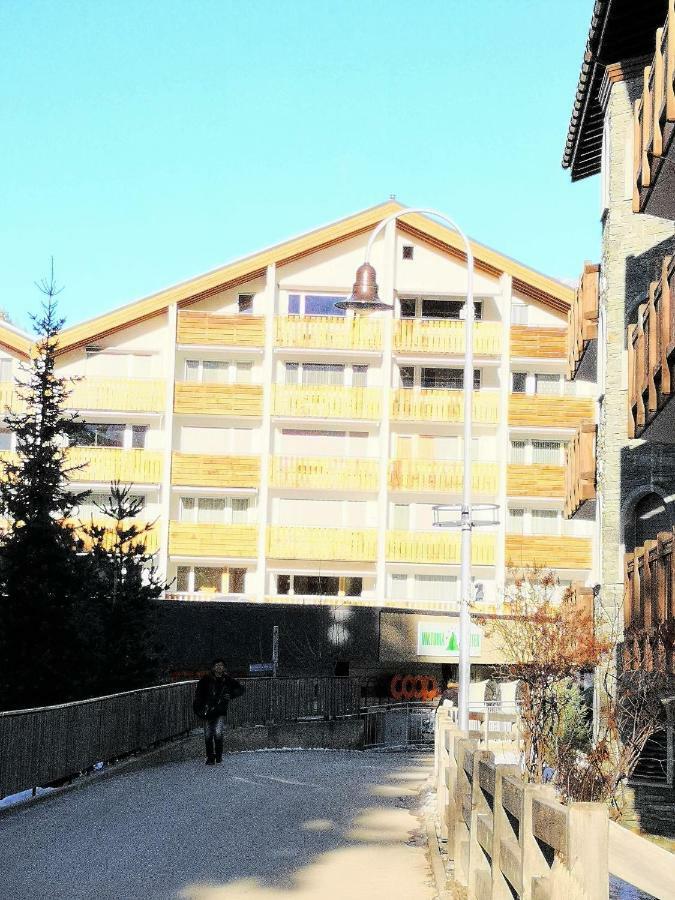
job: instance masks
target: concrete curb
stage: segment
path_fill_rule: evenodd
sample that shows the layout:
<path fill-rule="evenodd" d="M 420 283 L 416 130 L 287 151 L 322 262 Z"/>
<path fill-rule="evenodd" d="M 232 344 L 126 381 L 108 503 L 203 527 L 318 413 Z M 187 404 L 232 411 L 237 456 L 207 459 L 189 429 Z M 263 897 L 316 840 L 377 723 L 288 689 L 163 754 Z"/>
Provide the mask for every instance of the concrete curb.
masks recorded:
<path fill-rule="evenodd" d="M 430 776 L 425 789 L 426 793 L 426 799 L 422 811 L 427 838 L 427 842 L 430 864 L 436 889 L 437 900 L 453 900 L 458 896 L 452 889 L 452 884 L 446 873 L 444 862 L 440 850 L 437 834 L 433 804 L 429 801 L 435 799 L 435 794 L 432 775 Z"/>

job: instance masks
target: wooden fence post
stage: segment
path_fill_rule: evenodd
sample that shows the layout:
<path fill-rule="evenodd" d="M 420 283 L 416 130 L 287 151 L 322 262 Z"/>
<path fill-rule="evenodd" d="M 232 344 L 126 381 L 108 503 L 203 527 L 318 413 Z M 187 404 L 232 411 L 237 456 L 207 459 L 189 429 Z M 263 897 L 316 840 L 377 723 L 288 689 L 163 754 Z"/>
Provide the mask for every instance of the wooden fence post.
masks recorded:
<path fill-rule="evenodd" d="M 458 741 L 468 739 L 468 732 L 463 732 L 456 728 L 452 728 L 445 731 L 444 740 L 447 756 L 447 765 L 445 771 L 445 788 L 446 806 L 443 814 L 444 820 L 444 832 L 447 837 L 446 847 L 449 858 L 454 860 L 455 844 L 455 823 L 457 815 L 457 785 L 458 769 L 456 755 L 456 746 Z"/>
<path fill-rule="evenodd" d="M 457 774 L 454 809 L 454 849 L 453 853 L 454 865 L 454 876 L 456 881 L 463 886 L 468 886 L 468 876 L 469 849 L 472 796 L 473 753 L 477 750 L 478 742 L 472 739 L 460 739 L 455 742 L 455 756 L 457 764 Z"/>
<path fill-rule="evenodd" d="M 492 900 L 512 900 L 513 894 L 502 869 L 502 859 L 507 870 L 514 879 L 514 862 L 519 876 L 522 871 L 519 837 L 512 823 L 518 825 L 522 812 L 520 810 L 517 815 L 512 811 L 521 807 L 514 796 L 513 786 L 521 776 L 519 768 L 514 765 L 496 765 L 495 770 L 495 786 L 493 798 L 492 870 Z M 520 888 L 522 883 L 518 876 L 513 888 Z"/>
<path fill-rule="evenodd" d="M 469 835 L 468 882 L 468 897 L 483 896 L 486 888 L 491 893 L 491 884 L 490 865 L 484 852 L 492 852 L 492 812 L 488 798 L 494 791 L 494 755 L 486 750 L 473 752 L 472 802 Z"/>
<path fill-rule="evenodd" d="M 577 802 L 569 805 L 567 809 L 567 844 L 568 852 L 567 867 L 572 877 L 581 887 L 584 897 L 590 900 L 607 900 L 609 879 L 609 827 L 608 810 L 603 804 Z"/>
<path fill-rule="evenodd" d="M 523 813 L 520 823 L 520 842 L 522 853 L 522 883 L 521 900 L 533 900 L 533 890 L 536 880 L 542 878 L 548 878 L 550 874 L 550 868 L 534 835 L 533 826 L 533 801 L 538 798 L 549 800 L 555 800 L 555 791 L 553 787 L 527 783 L 524 787 L 523 804 Z"/>

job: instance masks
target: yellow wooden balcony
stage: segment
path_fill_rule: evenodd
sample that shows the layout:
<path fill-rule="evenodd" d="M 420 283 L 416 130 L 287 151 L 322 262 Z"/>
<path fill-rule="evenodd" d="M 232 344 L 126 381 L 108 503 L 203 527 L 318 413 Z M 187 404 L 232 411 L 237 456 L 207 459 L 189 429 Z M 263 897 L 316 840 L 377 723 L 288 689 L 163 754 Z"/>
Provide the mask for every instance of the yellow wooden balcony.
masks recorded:
<path fill-rule="evenodd" d="M 512 324 L 510 332 L 510 356 L 521 358 L 554 359 L 564 359 L 567 352 L 567 327 L 532 327 Z"/>
<path fill-rule="evenodd" d="M 169 553 L 173 556 L 202 557 L 232 557 L 252 558 L 257 556 L 257 527 L 253 525 L 232 525 L 205 523 L 198 524 L 175 521 L 171 521 L 169 535 Z"/>
<path fill-rule="evenodd" d="M 675 0 L 667 0 L 667 10 L 664 25 L 655 31 L 654 54 L 650 65 L 643 70 L 642 96 L 634 104 L 633 211 L 669 218 L 675 215 L 671 178 L 667 168 L 672 165 L 675 127 Z"/>
<path fill-rule="evenodd" d="M 382 320 L 357 315 L 353 317 L 325 316 L 294 316 L 278 317 L 275 321 L 276 334 L 275 335 L 276 345 L 280 347 L 318 349 L 379 351 L 382 347 Z"/>
<path fill-rule="evenodd" d="M 591 538 L 566 536 L 532 535 L 506 535 L 505 548 L 506 565 L 518 568 L 538 567 L 560 569 L 589 569 L 592 563 L 592 543 Z"/>
<path fill-rule="evenodd" d="M 561 466 L 534 464 L 530 465 L 518 464 L 509 464 L 507 468 L 507 497 L 536 497 L 559 498 L 565 496 L 565 468 Z"/>
<path fill-rule="evenodd" d="M 108 483 L 114 480 L 118 480 L 124 483 L 147 484 L 157 484 L 161 481 L 163 456 L 162 452 L 139 449 L 126 449 L 102 447 L 79 447 L 69 447 L 67 455 L 68 466 L 82 467 L 70 473 L 71 480 L 77 482 L 101 482 Z"/>
<path fill-rule="evenodd" d="M 435 531 L 431 532 L 387 531 L 386 554 L 387 561 L 399 562 L 446 564 L 460 564 L 460 543 L 461 537 L 459 531 L 448 533 Z M 474 533 L 472 537 L 472 564 L 492 566 L 495 562 L 496 535 L 492 534 L 480 534 Z"/>
<path fill-rule="evenodd" d="M 358 387 L 290 385 L 275 384 L 274 388 L 273 401 L 273 414 L 279 416 L 377 420 L 380 416 L 381 405 L 380 401 L 381 391 L 377 388 L 362 388 Z"/>
<path fill-rule="evenodd" d="M 82 526 L 87 527 L 93 522 L 94 526 L 105 528 L 106 532 L 104 544 L 109 549 L 113 547 L 116 539 L 115 532 L 116 524 L 114 520 L 99 513 L 96 517 L 85 521 L 81 520 L 71 520 L 71 524 L 75 525 L 76 532 L 83 542 L 85 549 L 91 549 L 92 539 L 83 531 Z M 146 533 L 141 540 L 147 553 L 156 553 L 159 548 L 159 540 L 160 536 L 158 523 L 154 522 L 151 530 Z M 134 523 L 139 530 L 146 526 L 147 522 L 139 519 L 128 519 L 121 522 L 122 528 L 128 528 Z"/>
<path fill-rule="evenodd" d="M 597 427 L 592 424 L 583 424 L 577 431 L 573 439 L 568 445 L 565 472 L 565 500 L 564 513 L 568 518 L 574 515 L 586 501 L 596 499 L 596 459 L 595 448 Z"/>
<path fill-rule="evenodd" d="M 79 410 L 102 410 L 136 412 L 162 412 L 165 407 L 166 382 L 160 379 L 108 378 L 83 378 L 72 385 L 70 397 L 67 402 L 68 407 Z"/>
<path fill-rule="evenodd" d="M 327 561 L 374 561 L 376 557 L 376 529 L 324 528 L 300 526 L 273 525 L 268 527 L 267 538 L 267 557 L 279 559 L 295 559 Z"/>
<path fill-rule="evenodd" d="M 200 487 L 218 487 L 251 488 L 258 487 L 260 480 L 260 458 L 256 456 L 226 456 L 173 452 L 172 459 L 171 484 L 178 485 Z"/>
<path fill-rule="evenodd" d="M 395 322 L 394 348 L 397 353 L 426 353 L 440 355 L 450 354 L 463 355 L 465 351 L 465 321 L 442 319 L 400 319 Z M 502 341 L 502 325 L 498 322 L 487 322 L 479 321 L 474 323 L 473 344 L 475 354 L 479 356 L 500 356 Z"/>
<path fill-rule="evenodd" d="M 261 385 L 241 384 L 224 385 L 218 384 L 203 384 L 188 382 L 177 382 L 175 386 L 174 411 L 179 414 L 196 415 L 212 415 L 240 417 L 254 416 L 259 417 L 262 413 L 262 404 L 263 390 Z"/>
<path fill-rule="evenodd" d="M 590 341 L 597 339 L 598 333 L 599 305 L 599 280 L 600 266 L 586 262 L 584 266 L 579 285 L 576 291 L 574 301 L 568 314 L 567 353 L 567 378 L 574 378 L 585 351 Z"/>
<path fill-rule="evenodd" d="M 461 493 L 463 483 L 463 463 L 422 459 L 392 459 L 389 465 L 389 489 L 397 491 L 403 491 L 445 493 Z M 473 463 L 472 468 L 472 492 L 477 495 L 496 495 L 498 488 L 498 467 L 496 463 Z"/>
<path fill-rule="evenodd" d="M 177 340 L 178 344 L 191 345 L 241 347 L 264 347 L 264 318 L 245 315 L 222 315 L 193 311 L 180 311 L 178 315 L 177 328 Z"/>
<path fill-rule="evenodd" d="M 398 421 L 435 421 L 451 423 L 463 423 L 463 408 L 464 396 L 463 391 L 424 389 L 397 389 L 392 392 L 391 405 L 391 418 Z M 480 391 L 473 394 L 473 419 L 475 424 L 497 424 L 499 416 L 499 395 L 497 391 Z"/>
<path fill-rule="evenodd" d="M 522 394 L 511 394 L 509 400 L 509 408 L 508 421 L 510 426 L 535 427 L 576 428 L 582 423 L 593 419 L 595 414 L 595 404 L 593 398 L 585 398 L 541 395 L 533 396 Z"/>
<path fill-rule="evenodd" d="M 24 406 L 20 399 L 16 391 L 17 385 L 13 382 L 0 382 L 0 412 L 4 413 L 7 408 L 15 412 Z"/>
<path fill-rule="evenodd" d="M 371 459 L 320 457 L 271 457 L 269 476 L 271 486 L 276 488 L 333 490 L 373 492 L 378 490 L 378 461 Z"/>

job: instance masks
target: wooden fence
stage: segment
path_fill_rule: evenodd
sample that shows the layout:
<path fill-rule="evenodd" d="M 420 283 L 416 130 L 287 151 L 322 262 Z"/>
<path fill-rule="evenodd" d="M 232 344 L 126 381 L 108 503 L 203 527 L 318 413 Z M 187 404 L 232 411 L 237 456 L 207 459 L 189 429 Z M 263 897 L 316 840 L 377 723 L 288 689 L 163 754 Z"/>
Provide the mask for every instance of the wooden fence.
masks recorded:
<path fill-rule="evenodd" d="M 32 787 L 47 785 L 74 777 L 95 765 L 142 750 L 187 733 L 198 724 L 192 710 L 195 681 L 183 681 L 134 691 L 42 708 L 0 712 L 0 798 Z M 243 679 L 247 693 L 231 702 L 227 721 L 233 725 L 284 722 L 313 717 L 329 718 L 360 713 L 360 685 L 358 679 L 324 677 L 320 678 L 261 678 Z"/>

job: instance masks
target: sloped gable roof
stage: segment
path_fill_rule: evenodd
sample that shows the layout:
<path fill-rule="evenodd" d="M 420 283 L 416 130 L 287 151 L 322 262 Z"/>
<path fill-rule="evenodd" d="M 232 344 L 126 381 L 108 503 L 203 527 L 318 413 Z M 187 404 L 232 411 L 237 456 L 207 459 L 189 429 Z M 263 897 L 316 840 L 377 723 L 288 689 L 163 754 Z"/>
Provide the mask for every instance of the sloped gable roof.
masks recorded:
<path fill-rule="evenodd" d="M 66 329 L 61 333 L 59 353 L 63 353 L 106 336 L 120 329 L 143 321 L 163 312 L 173 303 L 184 307 L 264 275 L 269 264 L 283 265 L 371 230 L 378 223 L 391 214 L 404 211 L 405 207 L 394 201 L 389 201 L 238 260 L 134 302 Z M 573 289 L 472 240 L 476 269 L 497 277 L 504 273 L 513 277 L 514 290 L 560 313 L 566 313 L 575 294 Z M 454 231 L 420 214 L 412 214 L 397 222 L 399 230 L 421 240 L 458 259 L 465 260 L 461 239 Z"/>

